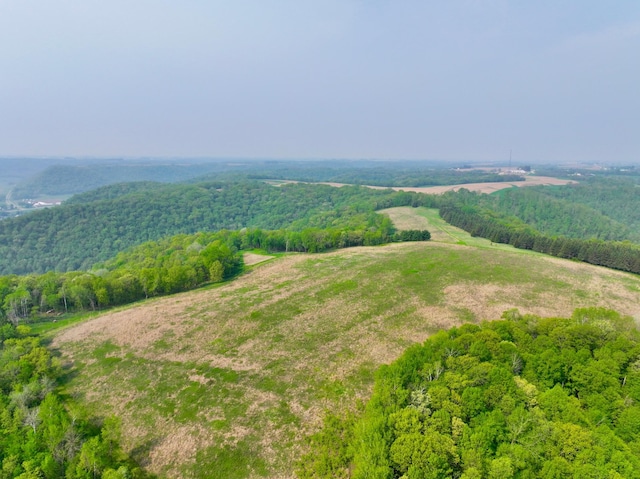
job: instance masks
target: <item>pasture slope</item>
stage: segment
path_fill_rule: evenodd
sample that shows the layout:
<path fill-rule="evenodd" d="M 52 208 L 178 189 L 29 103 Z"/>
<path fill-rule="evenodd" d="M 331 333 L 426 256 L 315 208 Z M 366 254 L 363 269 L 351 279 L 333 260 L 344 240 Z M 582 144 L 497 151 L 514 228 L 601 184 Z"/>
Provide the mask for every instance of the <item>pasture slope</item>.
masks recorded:
<path fill-rule="evenodd" d="M 514 249 L 473 238 L 441 221 L 431 209 L 395 209 L 385 211 L 401 226 L 400 216 L 406 216 L 406 227 L 425 226 L 433 231 L 435 241 L 347 249 L 325 254 L 284 256 L 256 265 L 236 280 L 219 286 L 147 301 L 56 332 L 51 344 L 75 370 L 64 388 L 97 415 L 116 414 L 122 418 L 124 446 L 147 468 L 161 477 L 294 478 L 295 460 L 304 450 L 304 437 L 319 428 L 324 411 L 353 407 L 370 394 L 375 368 L 396 359 L 410 344 L 423 341 L 434 331 L 464 322 L 499 318 L 503 311 L 513 308 L 543 316 L 568 316 L 576 307 L 603 306 L 634 316 L 640 315 L 640 277 Z"/>

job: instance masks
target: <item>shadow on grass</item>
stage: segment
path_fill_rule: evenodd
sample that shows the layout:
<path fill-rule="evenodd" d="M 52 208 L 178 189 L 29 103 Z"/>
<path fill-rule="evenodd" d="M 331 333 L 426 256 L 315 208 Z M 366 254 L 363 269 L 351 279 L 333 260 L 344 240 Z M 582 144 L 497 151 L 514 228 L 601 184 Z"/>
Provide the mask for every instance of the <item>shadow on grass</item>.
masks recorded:
<path fill-rule="evenodd" d="M 142 442 L 142 443 L 132 449 L 129 454 L 131 458 L 135 461 L 135 463 L 144 468 L 147 468 L 150 464 L 150 457 L 152 449 L 160 443 L 161 438 L 152 438 Z M 154 476 L 148 476 L 151 477 L 156 477 Z"/>

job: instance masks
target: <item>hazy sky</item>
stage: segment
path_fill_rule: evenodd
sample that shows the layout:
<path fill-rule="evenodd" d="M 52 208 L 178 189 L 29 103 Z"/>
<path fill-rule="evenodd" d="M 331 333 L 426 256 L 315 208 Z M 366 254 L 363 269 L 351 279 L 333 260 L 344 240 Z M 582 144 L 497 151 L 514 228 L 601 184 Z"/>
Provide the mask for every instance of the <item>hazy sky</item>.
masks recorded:
<path fill-rule="evenodd" d="M 510 148 L 517 161 L 595 161 L 640 163 L 640 1 L 484 0 L 226 0 L 0 0 L 0 155 L 171 156 L 491 160 L 508 159 Z"/>

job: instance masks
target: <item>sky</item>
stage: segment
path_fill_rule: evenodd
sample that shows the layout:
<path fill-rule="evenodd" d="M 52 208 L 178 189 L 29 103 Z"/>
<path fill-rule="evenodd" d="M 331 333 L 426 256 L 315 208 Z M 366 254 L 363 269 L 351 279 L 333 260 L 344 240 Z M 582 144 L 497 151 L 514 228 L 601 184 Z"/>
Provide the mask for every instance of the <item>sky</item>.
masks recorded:
<path fill-rule="evenodd" d="M 640 2 L 636 0 L 597 1 L 593 0 L 232 0 L 0 0 L 0 156 L 316 158 L 416 159 L 486 161 L 507 161 L 511 150 L 515 162 L 561 162 L 640 163 Z"/>

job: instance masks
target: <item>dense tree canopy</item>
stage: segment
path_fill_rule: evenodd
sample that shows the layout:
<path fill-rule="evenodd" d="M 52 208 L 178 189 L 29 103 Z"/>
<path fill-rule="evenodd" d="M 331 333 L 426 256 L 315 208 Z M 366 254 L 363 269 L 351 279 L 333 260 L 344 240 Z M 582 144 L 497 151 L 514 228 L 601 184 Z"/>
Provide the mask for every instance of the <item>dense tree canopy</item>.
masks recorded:
<path fill-rule="evenodd" d="M 475 325 L 470 324 L 437 333 L 423 344 L 412 347 L 397 361 L 381 368 L 377 376 L 373 395 L 362 418 L 341 435 L 351 444 L 334 445 L 332 453 L 313 451 L 334 461 L 310 461 L 325 467 L 322 474 L 302 468 L 302 476 L 338 477 L 350 467 L 353 478 L 500 478 L 640 478 L 640 342 L 640 335 L 633 319 L 599 308 L 577 309 L 571 318 L 541 318 L 510 311 L 505 313 L 502 320 Z"/>
<path fill-rule="evenodd" d="M 551 236 L 541 233 L 517 217 L 502 214 L 486 207 L 482 195 L 462 190 L 454 194 L 445 195 L 441 201 L 440 215 L 448 222 L 467 231 L 472 235 L 489 239 L 494 242 L 510 244 L 518 248 L 527 249 L 567 259 L 574 259 L 619 270 L 640 274 L 640 245 L 626 241 L 622 242 L 606 241 L 595 239 L 580 239 L 561 236 Z"/>
<path fill-rule="evenodd" d="M 639 181 L 638 177 L 616 178 L 600 176 L 584 180 L 579 183 L 560 187 L 549 187 L 543 189 L 544 193 L 564 202 L 583 205 L 627 227 L 635 236 L 615 239 L 629 239 L 635 241 L 640 241 L 640 218 L 638 214 L 638 209 L 640 205 L 640 194 Z"/>
<path fill-rule="evenodd" d="M 80 409 L 57 394 L 57 380 L 62 372 L 60 364 L 41 343 L 38 337 L 31 335 L 27 327 L 13 325 L 0 318 L 0 479 L 55 479 L 63 477 L 70 479 L 130 479 L 147 477 L 140 469 L 135 466 L 119 446 L 120 436 L 119 421 L 115 418 L 107 418 L 99 422 L 86 418 Z"/>
<path fill-rule="evenodd" d="M 626 240 L 640 242 L 640 221 L 637 214 L 640 203 L 640 191 L 633 181 L 608 178 L 604 179 L 595 178 L 584 183 L 550 187 L 548 186 L 506 189 L 491 195 L 478 195 L 475 202 L 479 207 L 491 210 L 502 215 L 515 217 L 528 224 L 542 233 L 551 236 L 562 236 L 578 239 L 592 239 L 621 241 Z"/>
<path fill-rule="evenodd" d="M 199 231 L 238 230 L 247 227 L 301 231 L 307 228 L 325 228 L 360 229 L 375 225 L 379 221 L 374 211 L 379 208 L 417 203 L 429 204 L 429 196 L 357 187 L 336 188 L 324 185 L 292 184 L 276 187 L 257 181 L 245 182 L 216 182 L 172 185 L 147 183 L 109 186 L 84 194 L 61 206 L 35 212 L 16 218 L 0 221 L 0 274 L 19 274 L 52 271 L 88 270 L 96 261 L 103 261 L 131 246 L 181 233 L 191 234 Z"/>
<path fill-rule="evenodd" d="M 120 160 L 114 160 L 103 164 L 92 162 L 87 164 L 73 165 L 52 165 L 21 183 L 13 189 L 12 195 L 13 199 L 32 198 L 42 195 L 69 195 L 91 190 L 106 185 L 123 182 L 147 181 L 168 182 L 180 182 L 212 172 L 228 170 L 223 163 L 185 162 L 136 162 Z"/>

